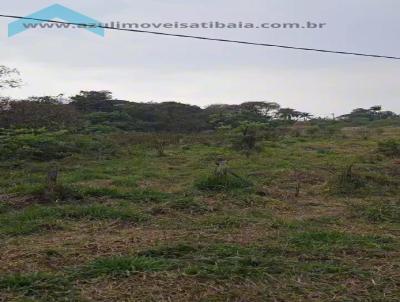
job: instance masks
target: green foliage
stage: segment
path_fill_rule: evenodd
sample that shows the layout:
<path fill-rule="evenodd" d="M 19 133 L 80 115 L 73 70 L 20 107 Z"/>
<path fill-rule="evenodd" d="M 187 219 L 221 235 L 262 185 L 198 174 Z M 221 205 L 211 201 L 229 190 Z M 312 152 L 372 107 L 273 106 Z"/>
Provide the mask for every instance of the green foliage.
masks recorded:
<path fill-rule="evenodd" d="M 386 156 L 391 157 L 400 157 L 400 142 L 399 142 L 395 140 L 386 140 L 388 141 L 379 142 L 378 145 L 378 152 Z"/>
<path fill-rule="evenodd" d="M 265 134 L 267 128 L 266 124 L 261 123 L 249 122 L 241 122 L 239 127 L 235 128 L 233 132 L 233 146 L 239 150 L 243 151 L 247 154 L 260 148 L 259 143 L 267 134 Z"/>
<path fill-rule="evenodd" d="M 337 300 L 396 300 L 397 254 L 399 243 L 396 232 L 399 221 L 399 170 L 394 159 L 371 153 L 378 140 L 398 136 L 398 129 L 391 127 L 378 132 L 367 125 L 368 140 L 357 134 L 341 141 L 336 135 L 337 131 L 353 122 L 326 120 L 295 122 L 296 117 L 267 115 L 254 104 L 239 105 L 234 108 L 204 109 L 172 104 L 132 104 L 110 99 L 90 104 L 81 111 L 86 121 L 85 127 L 64 132 L 41 129 L 29 130 L 24 129 L 0 130 L 1 148 L 7 148 L 17 141 L 17 146 L 0 163 L 0 240 L 3 245 L 5 272 L 57 271 L 57 274 L 25 274 L 0 277 L 0 300 L 79 301 L 79 297 L 72 296 L 73 286 L 82 291 L 84 297 L 94 299 L 123 300 L 133 295 L 145 299 L 168 297 L 177 300 L 191 297 L 222 301 L 311 300 L 325 301 L 335 296 Z M 131 130 L 152 131 L 195 131 L 218 128 L 220 123 L 208 122 L 211 112 L 217 115 L 220 109 L 225 132 L 188 134 L 170 133 L 136 133 Z M 43 179 L 47 172 L 59 167 L 61 184 L 48 194 Z M 241 150 L 256 150 L 262 145 L 262 151 L 248 160 L 231 148 L 233 134 L 242 144 Z M 158 139 L 166 143 L 168 157 L 156 157 L 154 146 Z M 16 154 L 22 145 L 43 151 L 36 157 L 32 150 L 22 156 Z M 218 173 L 208 175 L 207 167 L 220 157 Z M 332 196 L 324 194 L 325 183 L 332 171 L 338 172 L 327 184 Z M 184 291 L 177 291 L 170 285 L 184 280 Z M 256 126 L 255 137 L 252 129 L 239 128 L 246 124 Z M 218 286 L 218 291 L 208 291 L 209 284 Z M 51 163 L 43 160 L 48 150 Z M 359 207 L 345 207 L 358 201 Z M 374 269 L 384 263 L 385 270 Z M 378 228 L 367 224 L 380 223 Z M 141 286 L 131 287 L 133 281 Z M 44 140 L 43 146 L 35 140 Z M 317 128 L 315 133 L 306 129 Z M 357 161 L 355 166 L 345 165 Z M 285 113 L 298 114 L 292 110 Z"/>
<path fill-rule="evenodd" d="M 393 112 L 389 111 L 382 111 L 382 106 L 374 106 L 368 109 L 360 108 L 354 109 L 351 113 L 341 116 L 340 118 L 354 126 L 359 126 L 369 124 L 374 121 L 389 120 L 394 120 L 399 117 Z"/>
<path fill-rule="evenodd" d="M 5 160 L 10 159 L 14 159 L 41 160 L 45 161 L 55 159 L 59 159 L 71 155 L 73 148 L 65 141 L 66 131 L 63 131 L 51 133 L 47 133 L 43 131 L 40 133 L 30 133 L 14 133 L 10 132 L 3 134 L 0 138 L 2 143 L 0 149 L 1 159 Z"/>
<path fill-rule="evenodd" d="M 42 97 L 36 98 L 34 97 L 27 100 L 16 101 L 8 100 L 0 100 L 0 128 L 15 129 L 21 129 L 25 128 L 30 129 L 36 129 L 45 128 L 53 130 L 53 131 L 65 129 L 78 129 L 83 123 L 82 117 L 72 106 L 61 104 L 58 100 L 51 97 Z"/>
<path fill-rule="evenodd" d="M 45 161 L 61 159 L 76 154 L 106 154 L 111 155 L 114 151 L 113 145 L 105 139 L 101 140 L 93 137 L 79 135 L 71 133 L 65 130 L 53 132 L 46 131 L 46 129 L 32 130 L 24 129 L 18 130 L 2 130 L 0 133 L 0 160 L 28 160 Z"/>

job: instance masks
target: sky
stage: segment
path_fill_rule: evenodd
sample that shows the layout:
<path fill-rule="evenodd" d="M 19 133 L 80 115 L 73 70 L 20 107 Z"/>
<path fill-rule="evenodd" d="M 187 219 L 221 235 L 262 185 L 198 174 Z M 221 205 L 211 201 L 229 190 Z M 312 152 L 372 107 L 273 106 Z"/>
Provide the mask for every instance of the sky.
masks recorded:
<path fill-rule="evenodd" d="M 8 23 L 14 20 L 0 18 L 0 64 L 20 70 L 24 84 L 21 88 L 1 91 L 2 95 L 23 98 L 32 96 L 64 94 L 68 96 L 75 95 L 81 90 L 111 90 L 116 98 L 139 102 L 175 101 L 203 106 L 219 103 L 237 104 L 249 101 L 277 102 L 284 106 L 323 116 L 344 114 L 355 108 L 382 105 L 386 109 L 400 113 L 400 61 L 392 60 L 307 52 L 158 36 L 129 32 L 107 31 L 104 38 L 83 29 L 31 29 L 11 38 L 7 34 Z M 272 23 L 297 22 L 303 24 L 307 21 L 327 24 L 321 29 L 153 29 L 160 31 L 275 44 L 400 56 L 399 21 L 400 1 L 396 0 L 224 0 L 148 0 L 144 1 L 130 0 L 61 0 L 57 2 L 45 0 L 2 0 L 0 13 L 25 16 L 56 3 L 62 5 L 105 23 L 113 21 L 137 23 L 183 22 L 188 23 L 217 21 L 221 22 Z"/>

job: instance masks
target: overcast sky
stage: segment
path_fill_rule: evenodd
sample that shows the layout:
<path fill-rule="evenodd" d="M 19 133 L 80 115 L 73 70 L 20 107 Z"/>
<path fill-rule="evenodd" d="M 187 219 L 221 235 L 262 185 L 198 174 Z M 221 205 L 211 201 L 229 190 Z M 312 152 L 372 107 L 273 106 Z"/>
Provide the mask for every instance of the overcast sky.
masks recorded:
<path fill-rule="evenodd" d="M 215 103 L 238 103 L 246 101 L 274 101 L 286 106 L 320 115 L 343 114 L 357 107 L 367 107 L 380 104 L 386 109 L 400 112 L 400 61 L 305 52 L 156 36 L 125 32 L 107 31 L 104 38 L 82 29 L 56 30 L 30 30 L 11 38 L 7 38 L 7 25 L 11 20 L 3 18 L 0 22 L 0 64 L 18 68 L 25 83 L 21 89 L 5 91 L 1 93 L 21 98 L 34 95 L 76 94 L 81 90 L 111 90 L 117 98 L 135 101 L 178 101 L 202 106 Z M 222 38 L 288 45 L 400 56 L 399 21 L 400 1 L 394 0 L 205 0 L 198 1 L 178 0 L 92 0 L 88 1 L 62 0 L 57 2 L 44 0 L 2 0 L 0 13 L 26 16 L 56 2 L 103 22 L 115 21 L 128 22 L 206 22 L 210 21 L 267 23 L 276 22 L 316 22 L 327 23 L 326 27 L 317 30 L 301 29 L 162 29 L 167 32 L 193 34 Z"/>

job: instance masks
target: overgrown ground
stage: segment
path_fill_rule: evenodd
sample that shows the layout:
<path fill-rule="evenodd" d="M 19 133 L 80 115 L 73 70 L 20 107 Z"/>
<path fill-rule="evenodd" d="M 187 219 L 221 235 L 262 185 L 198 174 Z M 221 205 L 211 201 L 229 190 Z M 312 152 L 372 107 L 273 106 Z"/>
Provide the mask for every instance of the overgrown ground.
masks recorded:
<path fill-rule="evenodd" d="M 112 138 L 119 143 L 113 154 L 76 154 L 63 159 L 44 162 L 29 160 L 3 161 L 1 165 L 0 238 L 0 301 L 400 301 L 400 160 L 377 153 L 378 141 L 400 137 L 399 128 L 387 128 L 366 137 L 347 135 L 330 138 L 290 137 L 272 142 L 264 142 L 261 150 L 247 157 L 215 137 L 183 137 L 167 147 L 164 156 L 159 156 L 156 150 L 130 135 Z M 241 178 L 233 176 L 221 183 L 212 178 L 216 158 L 228 159 L 230 169 Z M 60 187 L 53 197 L 46 195 L 44 186 L 47 172 L 56 167 L 60 170 Z"/>

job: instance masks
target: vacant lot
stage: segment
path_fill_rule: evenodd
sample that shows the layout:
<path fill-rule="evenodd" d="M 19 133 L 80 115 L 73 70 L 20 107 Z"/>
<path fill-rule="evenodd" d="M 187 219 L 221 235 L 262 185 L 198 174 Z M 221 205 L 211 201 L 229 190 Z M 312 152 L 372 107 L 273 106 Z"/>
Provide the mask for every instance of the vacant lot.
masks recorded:
<path fill-rule="evenodd" d="M 35 160 L 36 153 L 30 160 L 1 161 L 0 240 L 0 301 L 400 301 L 400 160 L 379 149 L 378 142 L 400 137 L 399 128 L 383 128 L 378 132 L 370 132 L 367 137 L 352 134 L 352 130 L 331 138 L 292 136 L 273 141 L 263 141 L 259 149 L 251 154 L 244 154 L 216 135 L 182 136 L 155 147 L 138 134 L 102 136 L 90 153 L 72 150 L 68 156 L 54 156 L 44 161 Z M 214 173 L 216 162 L 222 159 L 227 162 L 228 174 L 220 179 Z M 57 185 L 48 184 L 47 173 L 59 170 Z M 88 144 L 75 144 L 84 148 Z"/>

